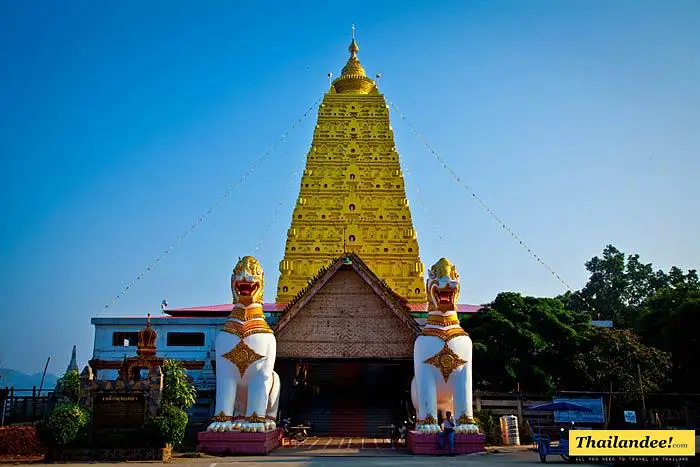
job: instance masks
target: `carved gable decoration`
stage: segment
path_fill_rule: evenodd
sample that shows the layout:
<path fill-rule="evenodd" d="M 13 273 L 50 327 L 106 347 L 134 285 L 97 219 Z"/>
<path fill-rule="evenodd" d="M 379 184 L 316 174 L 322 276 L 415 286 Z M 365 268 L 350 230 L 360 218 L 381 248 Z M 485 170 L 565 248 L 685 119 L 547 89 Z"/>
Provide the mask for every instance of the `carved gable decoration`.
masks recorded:
<path fill-rule="evenodd" d="M 405 302 L 401 300 L 365 266 L 356 255 L 352 254 L 347 258 L 337 260 L 288 307 L 285 314 L 276 326 L 277 358 L 413 358 L 413 344 L 420 331 Z"/>

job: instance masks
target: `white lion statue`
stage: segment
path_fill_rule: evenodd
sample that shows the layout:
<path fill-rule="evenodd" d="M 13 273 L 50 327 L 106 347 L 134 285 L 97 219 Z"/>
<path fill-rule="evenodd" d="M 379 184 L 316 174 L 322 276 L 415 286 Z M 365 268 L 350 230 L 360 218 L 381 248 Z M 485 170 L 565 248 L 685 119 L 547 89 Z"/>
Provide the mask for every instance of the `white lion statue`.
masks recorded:
<path fill-rule="evenodd" d="M 211 431 L 266 431 L 275 429 L 279 401 L 280 385 L 279 376 L 273 371 L 276 357 L 276 339 L 264 316 L 262 304 L 264 284 L 264 272 L 259 262 L 255 257 L 245 256 L 238 261 L 232 273 L 231 282 L 234 306 L 223 330 L 218 333 L 215 344 L 216 360 L 216 415 L 206 430 Z"/>
<path fill-rule="evenodd" d="M 460 288 L 459 277 L 455 266 L 446 258 L 442 258 L 430 269 L 426 287 L 429 299 L 429 314 L 421 335 L 417 337 L 414 347 L 414 377 L 411 387 L 412 401 L 417 414 L 416 428 L 419 432 L 436 433 L 441 430 L 436 420 L 438 409 L 455 414 L 457 425 L 455 429 L 456 433 L 478 433 L 478 428 L 473 419 L 472 394 L 472 341 L 460 325 L 457 315 L 457 300 Z"/>

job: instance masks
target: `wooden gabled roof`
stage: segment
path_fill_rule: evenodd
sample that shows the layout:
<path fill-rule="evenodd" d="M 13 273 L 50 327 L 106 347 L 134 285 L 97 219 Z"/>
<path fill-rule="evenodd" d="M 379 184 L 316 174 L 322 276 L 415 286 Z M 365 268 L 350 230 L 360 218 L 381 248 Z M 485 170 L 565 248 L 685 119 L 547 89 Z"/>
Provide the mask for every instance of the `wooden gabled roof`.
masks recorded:
<path fill-rule="evenodd" d="M 416 336 L 420 334 L 420 327 L 411 315 L 411 310 L 406 300 L 398 295 L 365 264 L 357 254 L 350 253 L 333 260 L 329 266 L 322 268 L 303 290 L 299 292 L 283 310 L 283 314 L 273 330 L 278 334 L 324 286 L 338 271 L 345 268 L 354 270 L 374 291 L 388 307 Z"/>

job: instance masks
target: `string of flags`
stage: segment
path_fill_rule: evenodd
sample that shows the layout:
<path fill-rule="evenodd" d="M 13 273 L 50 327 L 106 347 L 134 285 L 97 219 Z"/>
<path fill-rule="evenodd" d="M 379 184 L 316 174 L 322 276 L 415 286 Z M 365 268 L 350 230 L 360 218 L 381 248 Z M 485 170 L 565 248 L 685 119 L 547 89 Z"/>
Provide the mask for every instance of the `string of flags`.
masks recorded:
<path fill-rule="evenodd" d="M 253 255 L 257 254 L 264 241 L 268 233 L 278 216 L 279 212 L 280 212 L 285 200 L 283 197 L 278 204 L 275 210 L 261 236 L 254 250 Z M 297 175 L 301 172 L 305 165 L 305 160 L 303 157 L 293 174 L 289 183 L 290 189 L 293 188 L 294 184 L 297 180 Z"/>
<path fill-rule="evenodd" d="M 417 195 L 419 201 L 425 212 L 426 216 L 431 224 L 433 228 L 435 234 L 439 240 L 443 251 L 447 251 L 447 243 L 444 237 L 441 232 L 439 225 L 434 220 L 424 200 L 420 191 L 418 183 L 412 183 L 412 184 Z M 404 173 L 407 177 L 411 177 L 414 182 L 415 180 L 412 176 L 409 169 L 407 164 L 402 166 Z"/>
<path fill-rule="evenodd" d="M 467 190 L 467 191 L 504 230 L 508 233 L 539 263 L 543 266 L 560 282 L 569 290 L 574 289 L 558 274 L 538 255 L 503 221 L 499 218 L 491 208 L 477 195 L 466 182 L 463 182 L 459 176 L 442 158 L 430 145 L 427 140 L 410 122 L 400 109 L 392 102 L 387 100 L 388 104 L 398 113 L 400 117 L 407 125 L 413 134 L 422 142 L 425 147 L 436 159 L 452 176 L 456 181 L 460 185 Z M 580 294 L 576 294 L 589 308 L 591 312 L 595 313 L 594 308 Z"/>
<path fill-rule="evenodd" d="M 257 169 L 259 165 L 265 161 L 280 144 L 286 140 L 287 136 L 303 122 L 313 110 L 317 108 L 323 98 L 322 94 L 274 143 L 261 157 L 257 159 L 245 173 L 225 191 L 223 195 L 206 211 L 197 218 L 192 225 L 188 228 L 179 236 L 154 260 L 140 273 L 119 292 L 96 316 L 98 316 L 109 309 L 130 289 L 149 272 L 153 269 L 175 248 L 184 241 L 186 237 L 200 226 L 219 205 L 223 203 L 240 184 L 244 181 Z"/>

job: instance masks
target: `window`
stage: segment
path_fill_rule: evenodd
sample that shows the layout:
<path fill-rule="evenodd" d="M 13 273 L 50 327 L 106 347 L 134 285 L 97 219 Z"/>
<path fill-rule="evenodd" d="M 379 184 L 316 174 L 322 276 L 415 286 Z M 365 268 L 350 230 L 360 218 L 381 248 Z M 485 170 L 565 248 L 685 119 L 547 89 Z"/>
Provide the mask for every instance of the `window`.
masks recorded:
<path fill-rule="evenodd" d="M 326 188 L 329 186 L 326 184 L 324 184 L 323 187 Z"/>
<path fill-rule="evenodd" d="M 356 238 L 354 235 L 350 235 L 349 237 L 349 241 L 352 242 L 354 242 Z"/>
<path fill-rule="evenodd" d="M 303 218 L 302 217 L 302 215 L 300 214 L 296 217 L 299 219 Z"/>
<path fill-rule="evenodd" d="M 408 250 L 408 252 L 413 252 L 413 249 L 409 247 Z"/>
<path fill-rule="evenodd" d="M 112 345 L 115 347 L 124 347 L 137 346 L 138 342 L 138 332 L 113 332 L 113 338 Z"/>
<path fill-rule="evenodd" d="M 350 176 L 349 176 L 351 180 L 354 180 L 355 178 L 355 174 L 353 173 L 351 173 Z"/>
<path fill-rule="evenodd" d="M 349 206 L 349 210 L 352 211 L 356 210 L 355 209 L 355 205 L 354 204 L 350 204 Z"/>
<path fill-rule="evenodd" d="M 420 289 L 418 288 L 416 288 L 414 292 L 416 293 L 414 294 L 418 294 L 420 293 Z"/>
<path fill-rule="evenodd" d="M 388 252 L 390 250 L 388 248 L 384 248 L 384 252 Z"/>
<path fill-rule="evenodd" d="M 326 219 L 326 215 L 324 213 L 321 217 L 322 219 Z"/>
<path fill-rule="evenodd" d="M 187 346 L 191 347 L 198 346 L 204 346 L 205 340 L 204 333 L 198 332 L 168 332 L 167 335 L 167 346 Z"/>
<path fill-rule="evenodd" d="M 283 286 L 282 289 L 283 292 L 288 292 L 288 288 L 287 286 Z"/>
<path fill-rule="evenodd" d="M 294 252 L 296 251 L 296 248 L 295 247 L 291 247 L 291 251 Z"/>
<path fill-rule="evenodd" d="M 353 153 L 357 152 L 356 151 L 355 148 L 351 148 L 350 152 Z"/>
<path fill-rule="evenodd" d="M 315 252 L 319 252 L 320 250 L 320 248 L 319 247 L 315 247 Z"/>
<path fill-rule="evenodd" d="M 406 216 L 404 214 L 402 217 L 402 220 L 406 220 Z"/>

